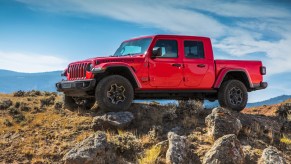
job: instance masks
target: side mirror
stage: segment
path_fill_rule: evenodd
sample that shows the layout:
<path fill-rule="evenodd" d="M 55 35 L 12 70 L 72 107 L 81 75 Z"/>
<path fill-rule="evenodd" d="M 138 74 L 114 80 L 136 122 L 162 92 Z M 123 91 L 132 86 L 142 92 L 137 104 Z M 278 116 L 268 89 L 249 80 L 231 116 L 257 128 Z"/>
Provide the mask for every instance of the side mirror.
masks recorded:
<path fill-rule="evenodd" d="M 162 56 L 162 51 L 161 47 L 154 47 L 152 51 L 152 55 L 151 58 L 154 58 Z"/>

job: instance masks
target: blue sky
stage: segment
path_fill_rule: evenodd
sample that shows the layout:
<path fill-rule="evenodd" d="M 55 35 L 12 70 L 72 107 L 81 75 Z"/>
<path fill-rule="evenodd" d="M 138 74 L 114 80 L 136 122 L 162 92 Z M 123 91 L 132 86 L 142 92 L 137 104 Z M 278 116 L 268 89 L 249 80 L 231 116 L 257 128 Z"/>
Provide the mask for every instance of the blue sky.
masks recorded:
<path fill-rule="evenodd" d="M 162 34 L 178 34 L 208 36 L 212 39 L 216 59 L 247 59 L 262 60 L 269 70 L 265 80 L 270 81 L 270 87 L 263 91 L 255 92 L 250 94 L 250 101 L 261 100 L 283 94 L 291 94 L 289 87 L 291 77 L 291 1 L 280 0 L 276 1 L 260 0 L 253 1 L 249 0 L 239 1 L 222 0 L 218 1 L 212 0 L 205 1 L 195 0 L 171 0 L 167 1 L 149 0 L 145 1 L 139 0 L 61 0 L 0 0 L 0 69 L 5 69 L 23 72 L 40 72 L 64 69 L 69 62 L 96 56 L 107 56 L 113 53 L 122 40 L 143 35 Z"/>

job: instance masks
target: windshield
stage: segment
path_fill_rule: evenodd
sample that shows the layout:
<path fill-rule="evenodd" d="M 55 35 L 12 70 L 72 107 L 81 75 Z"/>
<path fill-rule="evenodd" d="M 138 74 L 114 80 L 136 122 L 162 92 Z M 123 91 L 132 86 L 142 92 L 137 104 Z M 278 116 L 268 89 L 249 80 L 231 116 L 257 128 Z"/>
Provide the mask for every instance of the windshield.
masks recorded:
<path fill-rule="evenodd" d="M 147 50 L 152 40 L 152 38 L 142 38 L 144 39 L 133 40 L 125 42 L 122 43 L 119 48 L 118 48 L 113 56 L 124 56 L 138 54 L 144 54 Z"/>

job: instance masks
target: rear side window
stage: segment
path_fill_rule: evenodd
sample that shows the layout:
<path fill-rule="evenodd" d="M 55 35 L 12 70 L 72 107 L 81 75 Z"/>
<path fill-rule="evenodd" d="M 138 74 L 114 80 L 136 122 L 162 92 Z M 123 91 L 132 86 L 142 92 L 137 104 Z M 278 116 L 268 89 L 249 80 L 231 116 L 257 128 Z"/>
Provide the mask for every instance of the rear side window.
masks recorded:
<path fill-rule="evenodd" d="M 162 40 L 158 40 L 155 45 L 154 48 L 156 48 L 160 47 L 162 51 L 162 53 L 160 57 L 171 58 L 177 58 L 178 56 L 178 48 L 177 41 L 175 40 L 164 40 L 160 39 Z"/>
<path fill-rule="evenodd" d="M 204 48 L 203 43 L 202 41 L 184 41 L 184 53 L 187 58 L 194 58 L 198 59 L 201 58 L 205 58 L 204 52 Z"/>

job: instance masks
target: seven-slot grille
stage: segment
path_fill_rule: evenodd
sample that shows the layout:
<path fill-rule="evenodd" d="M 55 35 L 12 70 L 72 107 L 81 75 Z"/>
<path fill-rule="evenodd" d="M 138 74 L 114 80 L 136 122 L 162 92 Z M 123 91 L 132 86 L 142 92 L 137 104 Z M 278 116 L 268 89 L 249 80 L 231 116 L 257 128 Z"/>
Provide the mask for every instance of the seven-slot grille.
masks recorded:
<path fill-rule="evenodd" d="M 72 80 L 85 79 L 86 77 L 86 71 L 88 67 L 91 64 L 89 63 L 80 63 L 78 64 L 71 64 L 68 69 L 68 71 L 70 74 L 70 80 Z"/>

